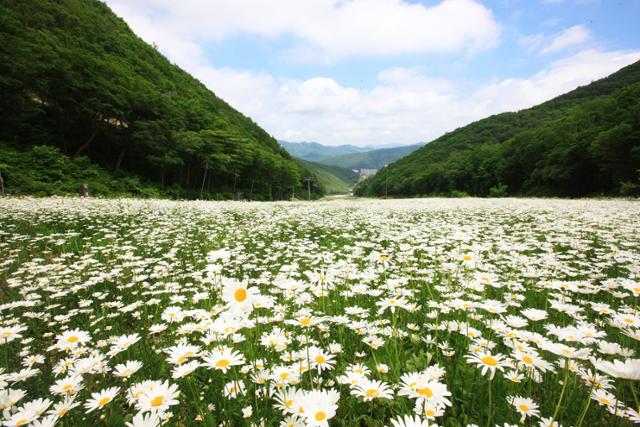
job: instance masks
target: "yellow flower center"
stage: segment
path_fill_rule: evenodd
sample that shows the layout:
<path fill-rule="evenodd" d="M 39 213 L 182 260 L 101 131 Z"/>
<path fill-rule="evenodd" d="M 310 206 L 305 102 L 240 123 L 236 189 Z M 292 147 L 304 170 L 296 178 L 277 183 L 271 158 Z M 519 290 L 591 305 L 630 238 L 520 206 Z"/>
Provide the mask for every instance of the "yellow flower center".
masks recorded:
<path fill-rule="evenodd" d="M 23 418 L 24 419 L 21 419 L 16 422 L 16 426 L 20 426 L 24 425 L 28 423 L 28 420 Z"/>
<path fill-rule="evenodd" d="M 365 393 L 366 397 L 378 397 L 379 395 L 379 394 L 378 390 L 374 389 L 368 389 Z"/>
<path fill-rule="evenodd" d="M 73 386 L 72 384 L 67 384 L 63 386 L 63 391 L 65 391 L 65 392 L 70 390 Z"/>
<path fill-rule="evenodd" d="M 422 388 L 418 389 L 417 390 L 418 394 L 431 398 L 433 395 L 433 393 L 431 389 L 427 387 Z"/>
<path fill-rule="evenodd" d="M 472 256 L 470 255 L 464 255 L 463 259 L 465 260 L 463 261 L 470 261 L 472 260 Z"/>
<path fill-rule="evenodd" d="M 68 408 L 64 407 L 57 411 L 57 412 L 59 416 L 64 416 L 69 410 Z"/>
<path fill-rule="evenodd" d="M 428 410 L 425 410 L 425 415 L 429 417 L 434 417 L 436 415 L 434 410 L 430 409 L 426 409 Z"/>
<path fill-rule="evenodd" d="M 526 412 L 530 411 L 529 410 L 529 407 L 525 404 L 520 404 L 518 407 L 521 411 Z"/>
<path fill-rule="evenodd" d="M 281 373 L 280 373 L 279 377 L 284 380 L 285 378 L 286 380 L 289 376 L 289 373 L 287 372 L 283 372 Z"/>
<path fill-rule="evenodd" d="M 288 409 L 290 409 L 293 404 L 293 400 L 291 399 L 285 401 L 284 406 Z"/>
<path fill-rule="evenodd" d="M 229 366 L 230 365 L 230 361 L 226 359 L 222 359 L 218 361 L 217 361 L 215 365 L 220 368 L 225 368 Z"/>
<path fill-rule="evenodd" d="M 74 335 L 71 336 L 67 338 L 67 342 L 71 343 L 75 343 L 79 341 L 79 340 L 78 336 Z"/>
<path fill-rule="evenodd" d="M 326 362 L 326 358 L 325 357 L 321 355 L 317 355 L 315 359 L 317 363 L 321 364 Z"/>
<path fill-rule="evenodd" d="M 160 395 L 152 399 L 150 403 L 152 407 L 157 407 L 161 406 L 164 402 L 164 396 Z"/>
<path fill-rule="evenodd" d="M 523 355 L 522 361 L 527 364 L 533 364 L 533 359 L 527 355 L 525 355 L 524 357 Z"/>
<path fill-rule="evenodd" d="M 241 302 L 245 301 L 247 297 L 247 293 L 246 289 L 242 288 L 240 288 L 236 290 L 234 294 L 234 298 L 237 302 Z"/>
<path fill-rule="evenodd" d="M 631 318 L 625 318 L 624 321 L 625 322 L 628 324 L 630 324 L 634 323 L 634 320 Z"/>
<path fill-rule="evenodd" d="M 610 405 L 611 403 L 609 399 L 602 397 L 598 400 L 603 404 L 606 405 Z"/>
<path fill-rule="evenodd" d="M 494 357 L 490 356 L 485 356 L 480 360 L 485 364 L 491 366 L 497 366 L 498 362 Z"/>
<path fill-rule="evenodd" d="M 309 326 L 311 321 L 311 319 L 307 317 L 300 319 L 300 324 L 302 324 L 304 326 Z"/>
<path fill-rule="evenodd" d="M 322 421 L 326 419 L 326 413 L 322 411 L 318 411 L 314 416 L 315 420 L 320 421 Z"/>
<path fill-rule="evenodd" d="M 105 396 L 98 402 L 98 406 L 101 407 L 105 406 L 107 404 L 111 401 L 111 397 L 107 396 Z"/>

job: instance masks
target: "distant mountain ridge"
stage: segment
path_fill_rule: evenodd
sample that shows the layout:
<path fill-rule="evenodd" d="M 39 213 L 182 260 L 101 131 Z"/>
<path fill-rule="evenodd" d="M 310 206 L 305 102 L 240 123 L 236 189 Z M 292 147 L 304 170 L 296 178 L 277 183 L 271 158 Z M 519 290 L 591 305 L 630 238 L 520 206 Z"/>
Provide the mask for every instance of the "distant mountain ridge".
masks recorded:
<path fill-rule="evenodd" d="M 369 151 L 373 148 L 367 147 L 360 147 L 352 145 L 329 146 L 317 143 L 318 142 L 292 142 L 279 140 L 280 145 L 290 154 L 295 157 L 310 161 L 317 161 L 326 158 L 345 154 L 349 154 Z"/>
<path fill-rule="evenodd" d="M 352 153 L 321 159 L 318 163 L 337 166 L 349 169 L 380 169 L 386 165 L 395 161 L 415 151 L 423 146 L 423 144 L 414 144 L 412 145 L 378 149 L 359 153 Z"/>
<path fill-rule="evenodd" d="M 328 146 L 314 142 L 289 142 L 280 140 L 279 143 L 293 156 L 301 159 L 326 165 L 338 166 L 347 169 L 378 169 L 412 152 L 421 147 L 423 143 L 408 145 L 391 146 L 387 145 L 382 147 L 370 146 L 361 147 L 352 145 Z"/>

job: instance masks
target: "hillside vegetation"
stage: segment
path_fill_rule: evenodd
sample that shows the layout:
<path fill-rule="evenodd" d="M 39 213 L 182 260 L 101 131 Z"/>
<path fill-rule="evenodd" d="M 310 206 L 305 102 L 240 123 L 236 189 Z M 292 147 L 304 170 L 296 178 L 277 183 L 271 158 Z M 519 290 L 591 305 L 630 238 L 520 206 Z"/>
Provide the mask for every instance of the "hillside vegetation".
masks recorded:
<path fill-rule="evenodd" d="M 39 181 L 29 184 L 21 165 L 35 146 L 55 147 L 68 160 L 61 162 L 68 166 L 78 162 L 79 156 L 87 156 L 80 162 L 89 168 L 94 166 L 115 180 L 134 177 L 140 182 L 146 182 L 161 195 L 179 194 L 183 197 L 232 197 L 238 192 L 256 199 L 288 198 L 292 187 L 302 188 L 302 177 L 310 173 L 298 163 L 269 135 L 249 118 L 236 111 L 190 75 L 171 63 L 154 48 L 141 40 L 104 4 L 97 0 L 35 1 L 6 0 L 0 3 L 0 94 L 0 143 L 3 151 L 15 153 L 3 160 L 5 184 L 8 191 L 15 193 L 38 193 Z M 67 176 L 75 172 L 62 170 L 71 187 L 80 182 Z M 49 191 L 59 192 L 53 183 L 47 183 Z M 82 176 L 92 185 L 97 184 L 90 177 Z M 319 187 L 314 187 L 316 195 L 322 191 Z"/>
<path fill-rule="evenodd" d="M 639 194 L 640 146 L 640 61 L 607 77 L 532 108 L 513 113 L 503 113 L 476 122 L 446 134 L 406 157 L 395 162 L 356 188 L 356 193 L 362 195 L 382 195 L 387 187 L 389 195 L 408 196 L 416 195 L 464 193 L 478 196 L 515 194 L 520 195 L 583 196 L 601 194 L 609 195 Z"/>
<path fill-rule="evenodd" d="M 317 179 L 319 184 L 327 194 L 345 194 L 354 186 L 358 178 L 358 174 L 349 169 L 345 169 L 337 166 L 327 165 L 319 163 L 298 159 L 308 170 L 312 171 Z"/>

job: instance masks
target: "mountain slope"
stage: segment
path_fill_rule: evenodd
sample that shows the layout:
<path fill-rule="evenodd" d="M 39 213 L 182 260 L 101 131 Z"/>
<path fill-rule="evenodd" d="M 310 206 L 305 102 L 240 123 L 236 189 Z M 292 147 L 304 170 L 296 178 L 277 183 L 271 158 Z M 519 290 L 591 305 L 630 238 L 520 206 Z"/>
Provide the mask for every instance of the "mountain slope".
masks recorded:
<path fill-rule="evenodd" d="M 459 191 L 478 196 L 508 194 L 568 196 L 576 197 L 594 194 L 630 194 L 639 189 L 640 149 L 640 61 L 620 70 L 612 75 L 532 108 L 513 113 L 505 113 L 492 116 L 446 134 L 413 153 L 389 165 L 384 172 L 366 181 L 355 190 L 359 195 L 382 195 L 388 187 L 388 193 L 395 195 L 443 194 Z"/>
<path fill-rule="evenodd" d="M 358 153 L 372 150 L 368 147 L 360 147 L 352 145 L 328 146 L 313 142 L 289 142 L 280 140 L 279 142 L 286 151 L 294 157 L 310 161 L 317 161 L 326 158 L 346 154 Z"/>
<path fill-rule="evenodd" d="M 182 197 L 228 197 L 240 191 L 255 198 L 270 199 L 285 196 L 279 188 L 302 187 L 302 176 L 309 174 L 275 140 L 249 118 L 236 111 L 190 75 L 171 63 L 154 48 L 140 39 L 104 4 L 97 0 L 34 1 L 4 0 L 0 5 L 0 90 L 0 142 L 19 153 L 28 151 L 31 146 L 48 145 L 56 147 L 68 157 L 86 156 L 94 163 L 115 173 L 125 171 L 153 183 L 162 191 L 170 186 L 182 189 Z M 7 188 L 12 191 L 13 177 L 9 173 L 5 178 Z"/>
<path fill-rule="evenodd" d="M 379 169 L 386 165 L 419 149 L 424 144 L 415 144 L 413 145 L 373 150 L 359 153 L 346 154 L 322 159 L 318 162 L 327 165 L 333 165 L 348 169 Z"/>
<path fill-rule="evenodd" d="M 353 187 L 357 179 L 357 174 L 350 170 L 334 166 L 324 165 L 319 163 L 307 161 L 302 159 L 298 159 L 307 169 L 313 172 L 320 185 L 327 194 L 345 194 Z"/>
<path fill-rule="evenodd" d="M 320 163 L 307 161 L 308 160 L 298 159 L 306 168 L 314 173 L 323 189 L 328 194 L 345 194 L 356 184 L 359 175 L 352 170 L 330 165 L 325 165 Z"/>

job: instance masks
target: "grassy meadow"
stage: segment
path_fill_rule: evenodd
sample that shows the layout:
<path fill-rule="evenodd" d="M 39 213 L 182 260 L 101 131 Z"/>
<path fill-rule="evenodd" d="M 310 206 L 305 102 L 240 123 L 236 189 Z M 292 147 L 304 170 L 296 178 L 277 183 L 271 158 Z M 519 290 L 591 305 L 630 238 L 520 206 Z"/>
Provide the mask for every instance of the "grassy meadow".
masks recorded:
<path fill-rule="evenodd" d="M 0 198 L 0 405 L 4 426 L 218 426 L 252 425 L 259 426 L 627 426 L 640 422 L 640 202 L 618 200 L 470 199 L 359 200 L 301 203 L 186 202 L 65 198 Z"/>

